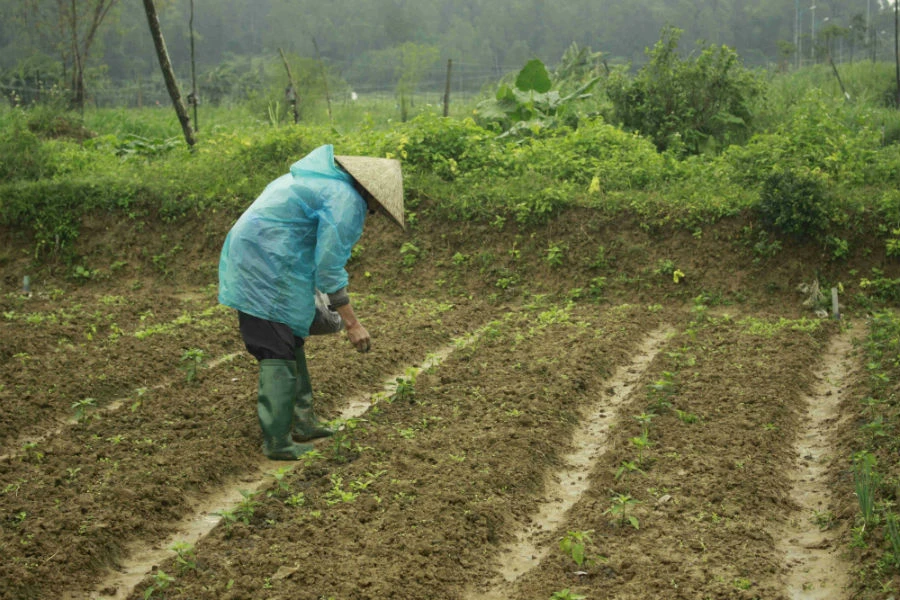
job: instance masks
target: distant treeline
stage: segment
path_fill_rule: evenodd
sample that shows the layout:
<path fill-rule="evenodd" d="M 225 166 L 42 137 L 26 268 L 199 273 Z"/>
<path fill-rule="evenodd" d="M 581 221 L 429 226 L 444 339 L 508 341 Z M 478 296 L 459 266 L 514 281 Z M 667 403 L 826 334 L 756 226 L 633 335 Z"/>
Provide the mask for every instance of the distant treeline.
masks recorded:
<path fill-rule="evenodd" d="M 821 0 L 817 2 L 789 0 L 570 0 L 561 3 L 542 0 L 345 0 L 339 3 L 305 0 L 155 0 L 172 62 L 180 77 L 190 78 L 192 24 L 198 76 L 207 98 L 238 86 L 250 93 L 265 80 L 265 71 L 280 68 L 279 49 L 294 57 L 322 61 L 330 77 L 363 91 L 393 91 L 403 75 L 417 68 L 416 78 L 431 90 L 440 86 L 447 59 L 454 59 L 459 77 L 470 91 L 521 67 L 528 60 L 536 57 L 553 66 L 572 43 L 601 52 L 610 64 L 644 64 L 646 48 L 654 44 L 666 24 L 685 30 L 680 49 L 689 53 L 697 40 L 734 47 L 747 65 L 797 65 L 823 60 L 829 53 L 837 62 L 893 56 L 893 9 L 878 0 Z M 0 0 L 0 83 L 11 88 L 35 89 L 39 86 L 68 86 L 77 67 L 83 67 L 88 92 L 148 83 L 159 81 L 157 61 L 142 3 L 113 0 L 79 0 L 71 3 L 54 0 Z M 76 8 L 78 39 L 92 41 L 87 51 L 74 52 L 68 16 L 60 12 Z M 96 7 L 109 8 L 95 34 L 89 33 Z M 410 59 L 408 48 L 428 49 Z"/>

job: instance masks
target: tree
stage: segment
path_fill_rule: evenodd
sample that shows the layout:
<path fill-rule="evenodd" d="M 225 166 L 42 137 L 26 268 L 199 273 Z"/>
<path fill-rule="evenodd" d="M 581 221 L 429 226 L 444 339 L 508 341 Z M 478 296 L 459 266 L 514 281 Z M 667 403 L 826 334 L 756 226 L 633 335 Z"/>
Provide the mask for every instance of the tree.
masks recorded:
<path fill-rule="evenodd" d="M 158 59 L 161 67 L 168 91 L 188 145 L 193 148 L 196 141 L 187 110 L 178 87 L 161 31 L 158 15 L 153 0 L 143 0 L 144 5 L 151 33 L 156 47 Z"/>
<path fill-rule="evenodd" d="M 439 58 L 439 52 L 436 47 L 407 42 L 400 46 L 400 63 L 397 69 L 399 77 L 397 88 L 397 93 L 400 98 L 401 112 L 401 120 L 405 122 L 408 117 L 408 106 L 409 98 L 415 91 L 424 74 Z"/>
<path fill-rule="evenodd" d="M 32 23 L 50 39 L 60 55 L 66 72 L 71 70 L 71 103 L 74 108 L 83 110 L 86 98 L 85 69 L 99 29 L 119 0 L 26 0 L 26 6 L 32 19 Z"/>

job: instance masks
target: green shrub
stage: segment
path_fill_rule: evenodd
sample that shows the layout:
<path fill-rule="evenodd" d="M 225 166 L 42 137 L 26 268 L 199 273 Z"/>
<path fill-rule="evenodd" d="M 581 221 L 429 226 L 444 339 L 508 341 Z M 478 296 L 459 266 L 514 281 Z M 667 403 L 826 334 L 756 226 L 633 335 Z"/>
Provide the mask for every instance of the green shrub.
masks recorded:
<path fill-rule="evenodd" d="M 35 180 L 54 175 L 56 168 L 52 155 L 37 136 L 18 122 L 9 130 L 0 133 L 0 180 L 12 181 L 17 180 Z"/>
<path fill-rule="evenodd" d="M 827 191 L 826 180 L 822 175 L 812 171 L 801 169 L 787 169 L 774 171 L 765 180 L 760 194 L 759 209 L 762 220 L 766 225 L 776 227 L 785 233 L 799 237 L 819 238 L 827 231 L 830 221 L 830 201 Z"/>
<path fill-rule="evenodd" d="M 696 58 L 680 59 L 676 53 L 682 30 L 666 27 L 662 32 L 660 41 L 648 53 L 649 61 L 632 81 L 623 71 L 614 71 L 607 84 L 607 92 L 613 104 L 615 116 L 626 128 L 638 131 L 654 140 L 658 149 L 697 154 L 705 150 L 741 142 L 751 136 L 753 123 L 752 102 L 763 90 L 761 79 L 741 65 L 737 54 L 732 48 L 708 46 Z"/>
<path fill-rule="evenodd" d="M 564 130 L 552 137 L 529 140 L 514 152 L 515 164 L 518 173 L 537 171 L 557 179 L 583 185 L 586 192 L 590 183 L 596 178 L 600 190 L 619 190 L 644 189 L 663 180 L 665 171 L 665 161 L 650 141 L 634 134 L 625 132 L 605 122 L 599 117 L 584 123 L 575 131 Z"/>

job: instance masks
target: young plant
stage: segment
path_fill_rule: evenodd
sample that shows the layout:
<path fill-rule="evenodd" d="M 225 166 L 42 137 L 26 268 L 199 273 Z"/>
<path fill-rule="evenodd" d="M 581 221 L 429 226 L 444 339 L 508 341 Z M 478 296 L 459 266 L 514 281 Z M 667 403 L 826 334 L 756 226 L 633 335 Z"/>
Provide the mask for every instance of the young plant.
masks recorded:
<path fill-rule="evenodd" d="M 876 524 L 877 518 L 875 511 L 875 493 L 879 480 L 878 476 L 874 470 L 877 462 L 875 456 L 867 452 L 860 452 L 854 458 L 854 487 L 860 509 L 864 527 Z"/>
<path fill-rule="evenodd" d="M 648 386 L 648 391 L 651 402 L 650 408 L 654 412 L 659 414 L 672 407 L 672 400 L 677 391 L 677 386 L 674 373 L 668 371 L 664 371 L 659 379 Z"/>
<path fill-rule="evenodd" d="M 618 520 L 619 525 L 624 526 L 627 521 L 634 529 L 639 529 L 639 521 L 635 516 L 628 514 L 631 508 L 640 502 L 629 495 L 625 494 L 616 494 L 612 499 L 611 506 L 603 514 L 609 514 Z"/>
<path fill-rule="evenodd" d="M 566 589 L 559 591 L 555 592 L 551 595 L 550 600 L 585 600 L 586 596 L 573 592 L 568 589 Z"/>
<path fill-rule="evenodd" d="M 88 409 L 96 407 L 96 400 L 93 398 L 85 398 L 74 402 L 73 402 L 71 406 L 75 411 L 75 415 L 74 415 L 76 422 L 81 423 L 88 417 Z"/>
<path fill-rule="evenodd" d="M 249 525 L 250 520 L 253 516 L 256 508 L 260 505 L 260 502 L 255 499 L 260 492 L 259 491 L 253 492 L 246 490 L 239 490 L 243 498 L 234 510 L 234 515 L 246 525 Z"/>
<path fill-rule="evenodd" d="M 361 420 L 357 418 L 350 418 L 337 422 L 333 428 L 334 432 L 331 445 L 333 458 L 339 462 L 348 462 L 351 458 L 351 453 L 359 450 L 358 446 L 354 449 L 356 431 L 359 426 Z"/>
<path fill-rule="evenodd" d="M 196 554 L 194 546 L 188 542 L 184 541 L 177 541 L 171 548 L 176 554 L 176 561 L 179 571 L 179 575 L 182 575 L 188 571 L 197 569 L 196 558 Z"/>
<path fill-rule="evenodd" d="M 688 424 L 693 424 L 699 422 L 699 417 L 695 414 L 691 413 L 678 409 L 676 409 L 676 415 L 683 423 Z"/>
<path fill-rule="evenodd" d="M 175 578 L 167 574 L 163 570 L 158 570 L 153 577 L 153 582 L 150 587 L 145 590 L 143 596 L 144 600 L 148 600 L 158 592 L 164 597 L 162 593 L 168 588 L 171 583 L 175 581 Z"/>
<path fill-rule="evenodd" d="M 559 542 L 560 549 L 575 562 L 579 568 L 584 564 L 589 564 L 593 561 L 587 558 L 585 551 L 586 545 L 592 543 L 591 534 L 594 531 L 569 531 Z"/>
<path fill-rule="evenodd" d="M 620 466 L 617 470 L 615 475 L 615 479 L 619 480 L 625 477 L 625 475 L 629 475 L 633 473 L 643 473 L 639 466 L 639 462 L 629 461 L 623 461 Z"/>
<path fill-rule="evenodd" d="M 180 368 L 184 371 L 188 382 L 194 381 L 200 368 L 202 368 L 205 355 L 204 351 L 194 348 L 184 351 L 181 360 L 181 364 Z"/>
<path fill-rule="evenodd" d="M 888 511 L 885 516 L 886 527 L 885 528 L 885 536 L 891 547 L 891 555 L 892 561 L 895 567 L 900 567 L 900 525 L 898 525 L 898 515 Z"/>
<path fill-rule="evenodd" d="M 644 451 L 651 446 L 651 442 L 650 442 L 646 432 L 644 432 L 639 436 L 631 438 L 630 441 L 637 449 L 638 453 L 637 461 L 638 465 L 643 465 L 644 459 Z"/>
<path fill-rule="evenodd" d="M 274 478 L 275 482 L 275 489 L 267 491 L 267 497 L 286 495 L 290 494 L 290 484 L 285 480 L 285 476 L 292 470 L 288 467 L 282 467 L 269 474 L 271 474 Z"/>
<path fill-rule="evenodd" d="M 332 487 L 325 495 L 326 504 L 332 505 L 343 502 L 346 503 L 350 503 L 354 502 L 360 493 L 349 490 L 344 490 L 342 486 L 342 477 L 336 474 L 331 474 L 330 479 Z"/>
<path fill-rule="evenodd" d="M 415 389 L 416 371 L 411 369 L 407 371 L 406 377 L 398 377 L 396 380 L 397 384 L 394 393 L 390 396 L 389 401 L 392 402 L 400 400 L 405 400 L 409 402 L 414 402 L 415 398 Z"/>

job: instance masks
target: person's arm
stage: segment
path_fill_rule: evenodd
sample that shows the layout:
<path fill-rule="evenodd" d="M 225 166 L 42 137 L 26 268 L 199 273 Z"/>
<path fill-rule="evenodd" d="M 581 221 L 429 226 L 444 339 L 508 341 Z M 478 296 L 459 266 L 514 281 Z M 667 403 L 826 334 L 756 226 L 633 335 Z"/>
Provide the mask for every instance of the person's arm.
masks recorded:
<path fill-rule="evenodd" d="M 334 308 L 341 316 L 349 340 L 356 348 L 360 352 L 368 352 L 371 347 L 371 339 L 369 334 L 365 328 L 357 318 L 350 303 L 347 303 Z"/>

